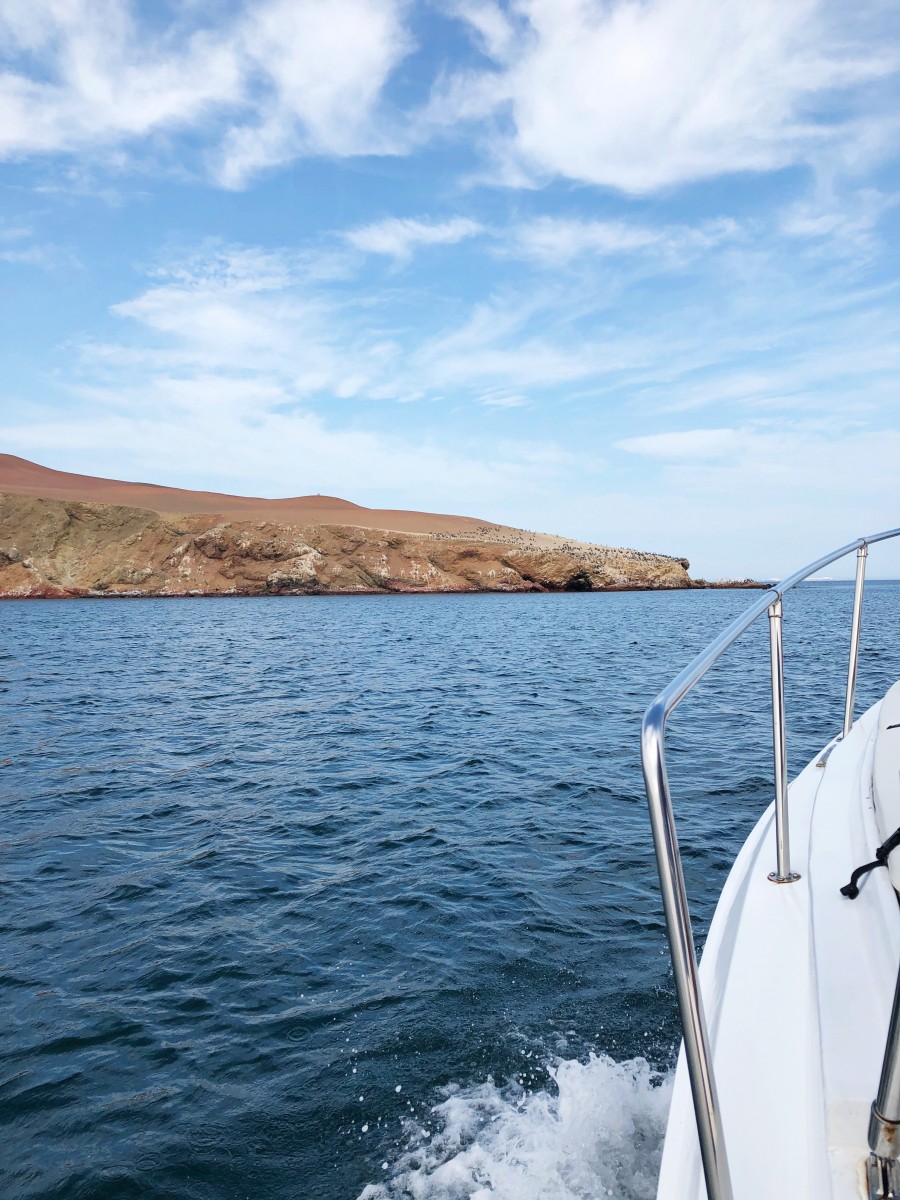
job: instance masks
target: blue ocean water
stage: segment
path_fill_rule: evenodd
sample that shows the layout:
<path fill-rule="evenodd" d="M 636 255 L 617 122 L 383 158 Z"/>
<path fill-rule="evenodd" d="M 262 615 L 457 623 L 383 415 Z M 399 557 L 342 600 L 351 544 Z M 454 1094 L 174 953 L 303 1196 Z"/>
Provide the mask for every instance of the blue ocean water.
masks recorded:
<path fill-rule="evenodd" d="M 670 1070 L 679 1036 L 638 755 L 639 718 L 649 700 L 755 593 L 725 592 L 19 602 L 1 605 L 0 807 L 0 1196 L 10 1197 L 322 1200 L 652 1197 Z M 691 900 L 700 939 L 735 851 L 772 796 L 767 643 L 758 625 L 672 718 L 669 759 Z M 817 583 L 786 599 L 785 637 L 790 761 L 795 771 L 840 727 L 852 586 Z M 868 588 L 857 708 L 869 706 L 900 676 L 900 584 L 872 582 Z"/>

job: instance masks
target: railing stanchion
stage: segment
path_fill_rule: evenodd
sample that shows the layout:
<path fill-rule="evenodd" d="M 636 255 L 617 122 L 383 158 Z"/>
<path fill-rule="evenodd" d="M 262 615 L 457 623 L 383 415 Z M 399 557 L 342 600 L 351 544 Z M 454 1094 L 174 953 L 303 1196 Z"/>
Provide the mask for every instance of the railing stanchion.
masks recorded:
<path fill-rule="evenodd" d="M 783 599 L 779 596 L 768 606 L 771 670 L 773 746 L 775 795 L 776 841 L 776 871 L 770 873 L 768 878 L 775 883 L 787 883 L 799 880 L 799 875 L 791 871 L 790 856 L 784 689 L 783 636 Z"/>
<path fill-rule="evenodd" d="M 893 1184 L 898 1182 L 900 1147 L 900 977 L 898 975 L 877 1096 L 871 1107 L 868 1134 L 868 1139 L 871 1155 L 866 1168 L 870 1182 Z M 869 1191 L 871 1195 L 897 1195 L 892 1185 L 890 1191 L 883 1187 L 879 1190 Z"/>
<path fill-rule="evenodd" d="M 848 674 L 843 727 L 843 736 L 846 737 L 853 725 L 853 714 L 857 674 L 866 561 L 868 550 L 867 544 L 862 544 L 857 551 L 857 565 L 849 658 Z"/>
<path fill-rule="evenodd" d="M 734 1200 L 712 1060 L 712 1050 L 699 985 L 698 966 L 664 757 L 665 717 L 661 706 L 652 706 L 645 715 L 642 730 L 642 760 L 678 1003 L 708 1200 Z"/>

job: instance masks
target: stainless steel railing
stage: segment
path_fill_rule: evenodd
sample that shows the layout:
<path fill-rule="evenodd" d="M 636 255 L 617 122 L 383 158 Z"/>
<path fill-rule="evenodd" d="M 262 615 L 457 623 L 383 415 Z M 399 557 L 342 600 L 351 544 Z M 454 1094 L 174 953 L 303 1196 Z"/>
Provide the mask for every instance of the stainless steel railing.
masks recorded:
<path fill-rule="evenodd" d="M 791 871 L 790 856 L 785 730 L 782 618 L 782 597 L 799 583 L 852 552 L 858 553 L 842 737 L 852 728 L 859 648 L 866 559 L 870 544 L 900 536 L 899 528 L 861 538 L 816 560 L 766 591 L 717 637 L 657 696 L 644 715 L 642 730 L 642 761 L 677 995 L 707 1191 L 709 1200 L 734 1200 L 709 1040 L 698 977 L 698 967 L 665 759 L 665 733 L 668 716 L 717 661 L 765 611 L 769 616 L 776 815 L 776 869 L 768 877 L 775 883 L 788 884 L 800 877 Z"/>

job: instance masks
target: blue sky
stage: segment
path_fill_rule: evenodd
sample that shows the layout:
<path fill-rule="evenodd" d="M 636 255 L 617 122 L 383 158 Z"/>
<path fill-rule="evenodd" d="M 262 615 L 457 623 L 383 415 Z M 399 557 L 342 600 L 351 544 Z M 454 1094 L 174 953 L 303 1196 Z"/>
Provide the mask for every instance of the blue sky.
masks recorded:
<path fill-rule="evenodd" d="M 704 576 L 778 575 L 857 534 L 900 524 L 900 300 L 898 293 L 900 12 L 895 4 L 767 0 L 524 0 L 520 3 L 271 0 L 127 4 L 126 0 L 5 0 L 0 11 L 0 268 L 3 272 L 1 448 L 61 469 L 268 496 L 328 492 L 365 504 L 459 512 L 597 541 L 684 554 Z M 872 574 L 900 576 L 900 550 L 883 548 L 871 558 Z"/>

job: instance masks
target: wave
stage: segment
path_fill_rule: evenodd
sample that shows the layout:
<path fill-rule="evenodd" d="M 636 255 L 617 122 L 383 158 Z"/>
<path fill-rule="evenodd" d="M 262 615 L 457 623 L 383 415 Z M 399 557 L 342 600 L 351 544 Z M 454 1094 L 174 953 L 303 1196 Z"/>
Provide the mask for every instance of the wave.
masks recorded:
<path fill-rule="evenodd" d="M 407 1122 L 404 1150 L 393 1164 L 383 1162 L 384 1180 L 366 1186 L 357 1200 L 595 1200 L 603 1196 L 626 1200 L 653 1200 L 671 1092 L 672 1074 L 658 1074 L 642 1057 L 619 1063 L 607 1056 L 591 1054 L 587 1062 L 563 1060 L 548 1068 L 557 1090 L 527 1091 L 514 1082 L 500 1087 L 491 1080 L 465 1089 L 453 1084 L 443 1090 L 443 1099 L 431 1109 L 428 1123 Z"/>

